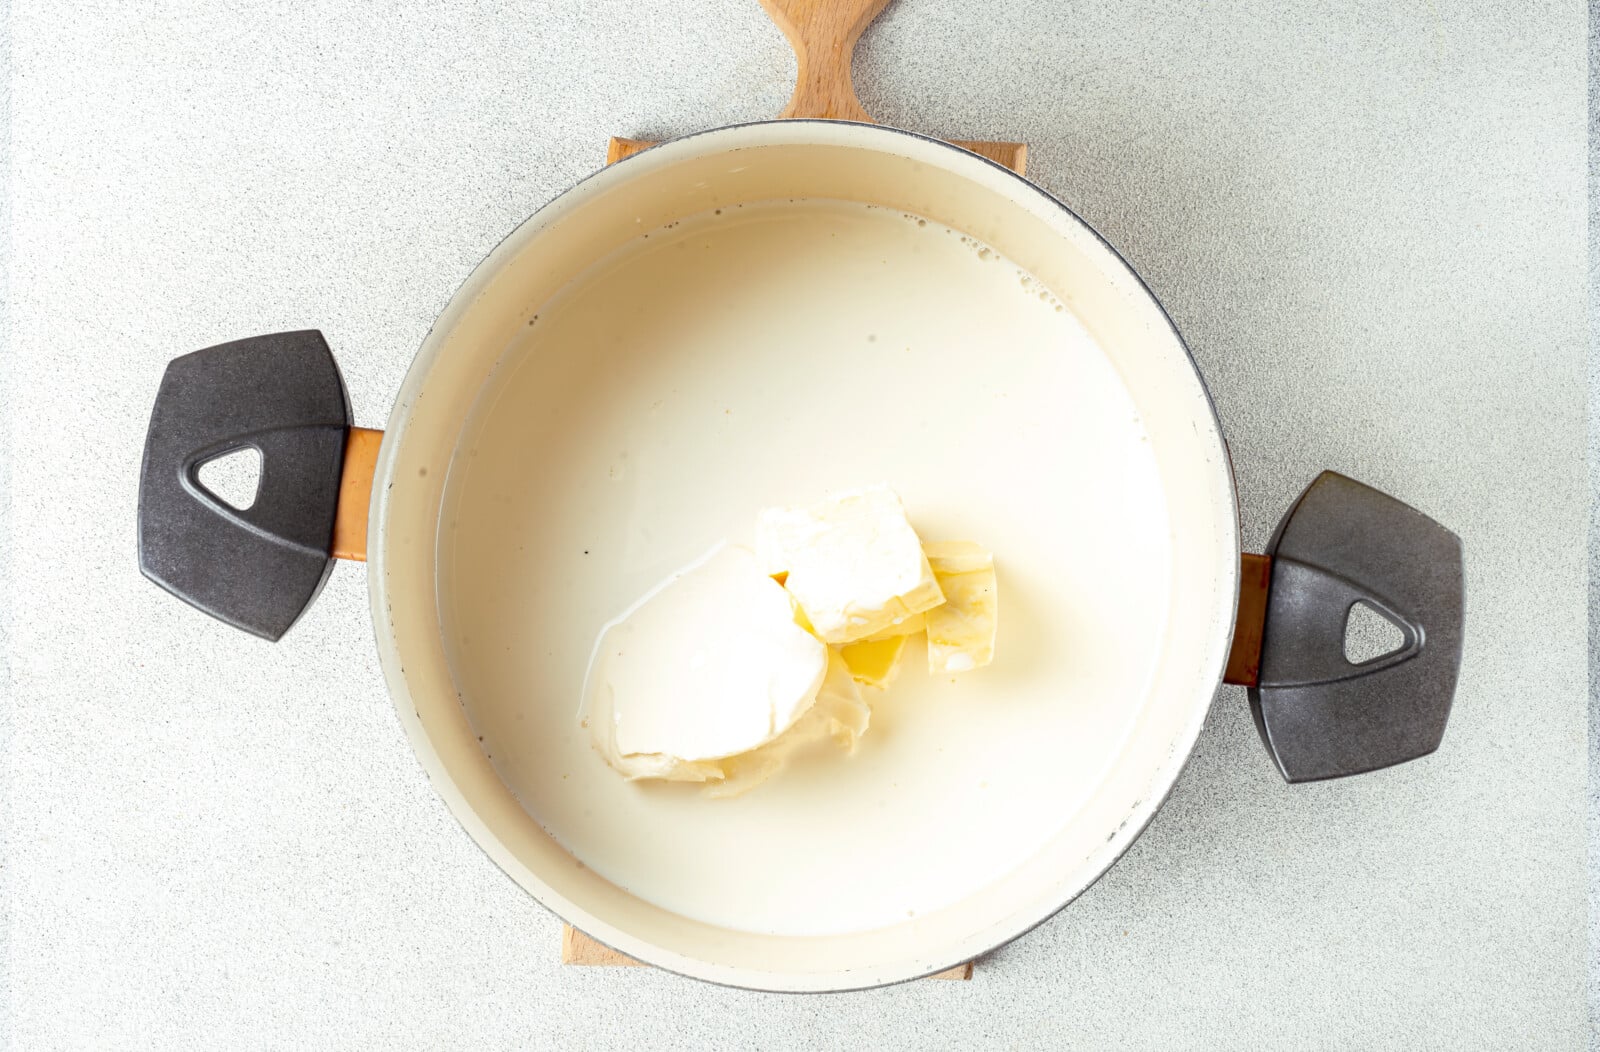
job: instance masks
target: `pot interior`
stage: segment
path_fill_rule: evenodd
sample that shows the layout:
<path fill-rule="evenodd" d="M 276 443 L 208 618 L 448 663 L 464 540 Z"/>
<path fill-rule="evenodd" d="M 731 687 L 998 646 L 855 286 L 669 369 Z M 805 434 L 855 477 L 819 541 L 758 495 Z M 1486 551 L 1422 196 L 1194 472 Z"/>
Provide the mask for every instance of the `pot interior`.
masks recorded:
<path fill-rule="evenodd" d="M 512 876 L 568 920 L 629 954 L 703 978 L 774 989 L 841 989 L 909 978 L 958 963 L 1028 928 L 1078 893 L 1137 836 L 1188 755 L 1219 677 L 1232 625 L 1238 550 L 1231 482 L 1215 417 L 1187 354 L 1157 305 L 1118 257 L 1068 212 L 1011 174 L 942 144 L 882 129 L 815 121 L 725 129 L 669 144 L 593 177 L 521 226 L 464 285 L 423 348 L 389 424 L 370 546 L 379 643 L 402 716 L 426 768 L 463 824 Z M 624 782 L 593 750 L 578 715 L 584 673 L 599 628 L 645 591 L 722 539 L 750 543 L 756 510 L 876 482 L 895 487 L 924 539 L 978 539 L 997 553 L 1002 619 L 994 666 L 962 677 L 929 677 L 914 648 L 854 756 L 815 754 L 742 797 L 709 800 L 694 786 Z"/>

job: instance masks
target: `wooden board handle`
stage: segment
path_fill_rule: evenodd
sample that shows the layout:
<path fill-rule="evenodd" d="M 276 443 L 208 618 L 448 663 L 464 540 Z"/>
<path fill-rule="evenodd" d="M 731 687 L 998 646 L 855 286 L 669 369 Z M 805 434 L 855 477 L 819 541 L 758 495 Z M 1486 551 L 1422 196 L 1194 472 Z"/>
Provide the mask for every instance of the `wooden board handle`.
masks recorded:
<path fill-rule="evenodd" d="M 798 71 L 794 94 L 780 117 L 837 119 L 872 122 L 855 94 L 851 74 L 852 52 L 862 32 L 887 5 L 890 0 L 760 0 L 764 9 L 789 39 L 796 56 Z"/>
<path fill-rule="evenodd" d="M 797 82 L 792 98 L 779 118 L 838 119 L 874 123 L 856 97 L 851 76 L 852 52 L 862 32 L 888 4 L 889 0 L 761 0 L 762 6 L 790 41 L 797 58 Z M 1010 142 L 983 142 L 950 140 L 960 146 L 1024 175 L 1027 149 L 1025 144 Z M 607 164 L 612 164 L 656 144 L 652 141 L 613 137 L 608 147 Z"/>

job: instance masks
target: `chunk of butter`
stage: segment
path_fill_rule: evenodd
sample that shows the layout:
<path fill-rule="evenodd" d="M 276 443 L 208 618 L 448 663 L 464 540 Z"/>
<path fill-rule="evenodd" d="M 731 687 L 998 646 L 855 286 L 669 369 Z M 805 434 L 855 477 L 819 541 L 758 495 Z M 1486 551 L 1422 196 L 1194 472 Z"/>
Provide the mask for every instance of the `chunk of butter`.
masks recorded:
<path fill-rule="evenodd" d="M 946 599 L 946 603 L 925 613 L 929 670 L 935 674 L 967 671 L 988 665 L 992 661 L 997 623 L 997 587 L 992 554 L 973 541 L 932 542 L 924 547 L 931 566 Z"/>
<path fill-rule="evenodd" d="M 828 668 L 814 703 L 790 728 L 773 741 L 749 753 L 721 761 L 719 765 L 722 780 L 706 789 L 706 796 L 729 797 L 744 793 L 772 776 L 797 755 L 820 745 L 833 744 L 852 754 L 859 738 L 867 730 L 870 720 L 870 710 L 843 659 L 836 651 L 830 650 Z"/>
<path fill-rule="evenodd" d="M 905 618 L 896 623 L 865 638 L 860 642 L 874 642 L 888 639 L 899 636 L 909 636 L 924 632 L 925 627 L 924 614 L 919 613 Z"/>
<path fill-rule="evenodd" d="M 837 649 L 855 682 L 878 689 L 886 689 L 898 673 L 900 660 L 909 634 L 902 633 L 881 638 L 850 643 Z"/>
<path fill-rule="evenodd" d="M 897 495 L 885 485 L 833 494 L 821 502 L 807 507 L 773 508 L 760 513 L 757 529 L 757 551 L 766 573 L 783 576 L 783 586 L 796 598 L 818 636 L 829 644 L 844 644 L 875 635 L 943 602 L 943 595 Z"/>
<path fill-rule="evenodd" d="M 587 719 L 596 747 L 612 766 L 629 777 L 689 781 L 717 780 L 726 777 L 719 761 L 760 749 L 789 731 L 814 705 L 830 664 L 830 651 L 800 624 L 790 595 L 764 572 L 753 551 L 727 545 L 674 576 L 605 629 L 598 640 L 586 687 Z"/>

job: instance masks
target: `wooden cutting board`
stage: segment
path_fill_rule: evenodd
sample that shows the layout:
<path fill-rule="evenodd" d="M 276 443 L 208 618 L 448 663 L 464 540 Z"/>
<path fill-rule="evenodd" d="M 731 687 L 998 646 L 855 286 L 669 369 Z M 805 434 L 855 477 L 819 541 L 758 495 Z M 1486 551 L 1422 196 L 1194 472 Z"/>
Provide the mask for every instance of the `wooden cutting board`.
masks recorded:
<path fill-rule="evenodd" d="M 761 0 L 762 5 L 791 42 L 797 58 L 798 72 L 795 93 L 779 118 L 841 119 L 869 123 L 873 122 L 856 96 L 850 74 L 854 46 L 864 30 L 891 0 Z M 643 963 L 611 949 L 569 925 L 564 925 L 561 948 L 561 963 L 576 966 L 639 966 Z M 951 140 L 957 145 L 1024 174 L 1027 150 L 1026 143 Z M 613 136 L 609 142 L 606 164 L 614 163 L 655 145 L 655 141 Z M 943 980 L 970 980 L 973 974 L 972 961 L 928 977 Z"/>
<path fill-rule="evenodd" d="M 561 959 L 563 964 L 579 966 L 644 966 L 641 962 L 618 952 L 602 944 L 569 925 L 564 925 L 561 948 Z M 973 974 L 973 964 L 969 962 L 932 975 L 928 979 L 949 980 L 970 980 Z"/>
<path fill-rule="evenodd" d="M 762 6 L 788 38 L 796 54 L 798 73 L 794 94 L 779 118 L 834 119 L 873 123 L 854 92 L 851 71 L 853 49 L 862 32 L 891 0 L 761 0 Z M 950 140 L 956 144 L 1024 175 L 1027 148 L 1024 143 Z M 623 137 L 611 137 L 606 162 L 613 163 L 656 144 L 652 141 Z"/>

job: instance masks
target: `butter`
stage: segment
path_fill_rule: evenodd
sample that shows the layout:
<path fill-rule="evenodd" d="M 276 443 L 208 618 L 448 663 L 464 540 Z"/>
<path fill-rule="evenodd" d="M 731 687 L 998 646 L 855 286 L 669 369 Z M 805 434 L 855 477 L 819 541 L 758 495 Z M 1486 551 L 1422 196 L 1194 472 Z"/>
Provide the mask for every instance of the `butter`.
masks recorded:
<path fill-rule="evenodd" d="M 758 550 L 724 545 L 671 578 L 602 630 L 585 685 L 585 718 L 595 747 L 612 767 L 629 778 L 708 783 L 707 796 L 734 796 L 762 783 L 800 753 L 825 744 L 853 752 L 872 715 L 860 688 L 887 689 L 898 675 L 908 636 L 926 631 L 930 671 L 951 674 L 991 663 L 997 622 L 997 593 L 992 554 L 974 542 L 920 543 L 896 494 L 881 486 L 836 494 L 811 507 L 768 509 L 758 518 Z"/>
<path fill-rule="evenodd" d="M 881 690 L 887 688 L 898 673 L 900 660 L 909 634 L 903 633 L 847 644 L 837 649 L 851 676 L 858 683 Z"/>
<path fill-rule="evenodd" d="M 874 642 L 892 638 L 898 636 L 908 636 L 922 633 L 925 629 L 925 613 L 918 613 L 907 617 L 878 632 L 864 638 L 861 642 Z"/>
<path fill-rule="evenodd" d="M 854 752 L 860 736 L 866 732 L 870 721 L 870 709 L 839 652 L 830 650 L 827 672 L 813 704 L 790 728 L 770 743 L 747 754 L 730 758 L 720 763 L 721 780 L 704 791 L 708 797 L 729 797 L 739 795 L 767 780 L 798 754 L 816 747 L 830 744 L 842 749 L 848 754 Z"/>
<path fill-rule="evenodd" d="M 784 588 L 764 573 L 751 550 L 727 545 L 675 575 L 606 628 L 599 639 L 586 686 L 587 720 L 596 748 L 614 768 L 633 779 L 648 778 L 682 781 L 713 781 L 726 777 L 719 761 L 760 749 L 788 731 L 815 705 L 831 661 L 828 649 L 798 622 L 796 605 Z"/>
<path fill-rule="evenodd" d="M 843 644 L 873 636 L 945 601 L 899 498 L 888 487 L 880 485 L 832 495 L 812 506 L 768 509 L 757 520 L 757 553 L 767 574 L 784 575 L 784 586 L 796 599 L 819 637 L 828 644 Z"/>
<path fill-rule="evenodd" d="M 937 674 L 962 672 L 989 665 L 993 658 L 997 621 L 998 594 L 992 554 L 973 541 L 931 542 L 924 549 L 946 600 L 944 604 L 924 614 L 930 672 Z"/>

